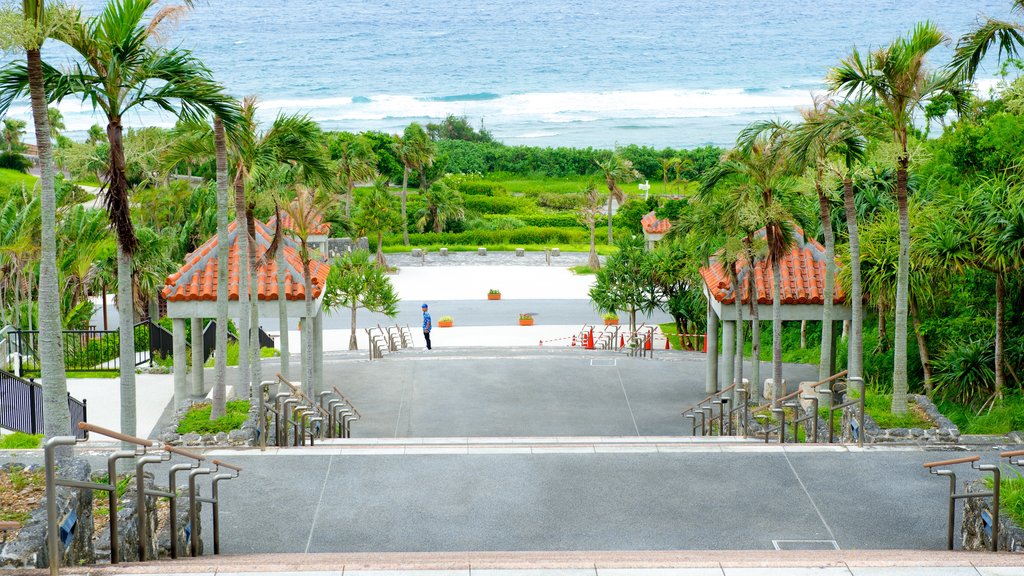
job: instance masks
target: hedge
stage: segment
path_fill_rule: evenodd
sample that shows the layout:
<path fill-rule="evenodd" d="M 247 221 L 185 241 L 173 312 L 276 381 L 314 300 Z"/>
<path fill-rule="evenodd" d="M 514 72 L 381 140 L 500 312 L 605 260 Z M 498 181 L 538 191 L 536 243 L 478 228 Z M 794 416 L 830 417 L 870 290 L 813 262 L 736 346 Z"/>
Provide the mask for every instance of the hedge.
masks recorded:
<path fill-rule="evenodd" d="M 567 214 L 544 213 L 542 214 L 515 214 L 514 218 L 520 220 L 528 226 L 543 227 L 572 228 L 583 227 L 573 214 Z M 486 221 L 501 220 L 508 217 L 503 215 L 485 214 L 481 216 Z"/>
<path fill-rule="evenodd" d="M 474 230 L 456 233 L 409 233 L 410 244 L 415 246 L 440 244 L 465 245 L 524 244 L 581 244 L 589 242 L 588 232 L 584 229 L 526 226 L 528 227 L 511 230 Z M 389 234 L 384 237 L 385 245 L 402 244 L 402 234 Z"/>
<path fill-rule="evenodd" d="M 466 196 L 464 199 L 465 209 L 478 212 L 485 214 L 495 214 L 528 213 L 536 211 L 536 205 L 528 199 L 519 197 L 506 197 L 500 196 L 496 197 L 486 196 Z"/>

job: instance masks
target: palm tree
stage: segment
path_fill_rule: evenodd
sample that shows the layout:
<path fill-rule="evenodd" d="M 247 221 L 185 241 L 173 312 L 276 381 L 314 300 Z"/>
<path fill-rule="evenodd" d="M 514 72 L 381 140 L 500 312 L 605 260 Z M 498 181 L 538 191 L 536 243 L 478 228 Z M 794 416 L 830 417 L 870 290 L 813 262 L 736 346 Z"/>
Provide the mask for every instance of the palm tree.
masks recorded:
<path fill-rule="evenodd" d="M 974 78 L 981 63 L 991 47 L 998 46 L 998 58 L 1019 58 L 1019 50 L 1024 47 L 1024 22 L 1010 22 L 985 17 L 979 26 L 959 39 L 950 67 L 960 79 L 970 80 Z M 1013 11 L 1024 12 L 1024 0 L 1010 0 Z"/>
<path fill-rule="evenodd" d="M 462 198 L 458 191 L 450 187 L 443 182 L 437 182 L 432 185 L 424 196 L 427 205 L 421 210 L 417 223 L 417 228 L 423 232 L 429 224 L 434 232 L 441 233 L 449 222 L 462 220 L 466 216 Z"/>
<path fill-rule="evenodd" d="M 55 171 L 51 143 L 51 128 L 44 82 L 44 72 L 40 49 L 51 31 L 46 16 L 44 0 L 22 0 L 22 35 L 12 30 L 0 31 L 0 49 L 7 50 L 15 48 L 14 43 L 21 39 L 21 46 L 26 52 L 26 62 L 23 69 L 17 70 L 18 82 L 16 90 L 8 84 L 7 70 L 17 65 L 10 65 L 0 73 L 0 117 L 4 114 L 15 96 L 28 89 L 37 143 L 40 172 L 40 205 L 41 227 L 39 300 L 39 318 L 41 370 L 40 376 L 43 383 L 43 419 L 44 433 L 47 438 L 67 434 L 70 429 L 70 417 L 66 398 L 67 393 L 58 284 L 56 241 L 56 194 L 54 180 Z M 70 456 L 70 447 L 60 453 Z M 19 80 L 23 72 L 25 84 Z"/>
<path fill-rule="evenodd" d="M 227 331 L 229 308 L 228 244 L 229 240 L 229 190 L 226 133 L 223 121 L 214 115 L 213 124 L 216 170 L 217 204 L 217 233 L 218 253 L 217 258 L 218 266 L 216 302 L 215 346 L 214 355 L 214 381 L 211 398 L 211 420 L 223 416 L 226 411 L 227 339 Z"/>
<path fill-rule="evenodd" d="M 399 225 L 394 195 L 390 192 L 386 178 L 379 178 L 371 189 L 357 201 L 357 210 L 354 222 L 358 230 L 364 234 L 376 232 L 378 236 L 376 258 L 377 264 L 383 268 L 388 266 L 382 249 L 383 241 L 383 234 L 392 230 Z"/>
<path fill-rule="evenodd" d="M 409 246 L 406 201 L 408 179 L 409 173 L 414 170 L 419 170 L 423 166 L 428 165 L 432 158 L 432 146 L 428 135 L 421 125 L 415 122 L 406 127 L 402 136 L 396 136 L 393 146 L 395 152 L 403 166 L 403 181 L 401 197 L 401 214 L 403 233 L 403 244 Z"/>
<path fill-rule="evenodd" d="M 849 377 L 861 377 L 862 308 L 859 265 L 859 251 L 856 218 L 853 203 L 852 169 L 856 163 L 863 161 L 866 154 L 866 140 L 853 122 L 837 112 L 835 104 L 823 98 L 815 98 L 813 108 L 801 112 L 805 122 L 797 127 L 790 142 L 795 161 L 812 168 L 815 189 L 818 198 L 820 219 L 826 247 L 826 277 L 825 281 L 821 348 L 822 353 L 819 365 L 819 381 L 829 376 L 829 355 L 825 352 L 831 348 L 832 330 L 832 308 L 835 283 L 835 242 L 832 226 L 831 203 L 824 189 L 824 179 L 827 171 L 833 171 L 842 177 L 850 243 L 852 274 L 854 285 L 852 300 L 853 315 L 848 372 Z M 837 155 L 843 161 L 840 168 L 833 161 Z"/>
<path fill-rule="evenodd" d="M 595 163 L 599 169 L 604 179 L 609 192 L 607 213 L 608 225 L 608 245 L 613 244 L 613 224 L 612 203 L 614 202 L 620 205 L 625 202 L 625 195 L 619 184 L 632 182 L 640 178 L 640 174 L 633 166 L 633 162 L 621 156 L 616 150 L 612 155 L 602 162 L 595 159 Z"/>
<path fill-rule="evenodd" d="M 148 23 L 142 21 L 155 0 L 111 0 L 97 16 L 83 18 L 77 9 L 71 9 L 68 21 L 52 31 L 51 36 L 69 46 L 82 59 L 63 70 L 44 66 L 49 99 L 58 102 L 72 94 L 92 103 L 106 115 L 110 156 L 104 200 L 118 243 L 118 300 L 123 307 L 120 315 L 121 433 L 135 434 L 134 314 L 123 308 L 132 302 L 132 255 L 138 246 L 130 211 L 129 184 L 126 174 L 122 117 L 136 107 L 155 107 L 188 119 L 197 119 L 212 110 L 226 120 L 237 118 L 238 114 L 206 68 L 186 50 L 160 47 L 151 42 L 160 23 L 181 10 L 181 6 L 165 7 L 156 11 Z M 12 101 L 29 87 L 28 72 L 24 66 L 12 63 L 0 71 L 0 111 L 6 111 Z M 45 104 L 40 113 L 45 116 Z"/>
<path fill-rule="evenodd" d="M 669 171 L 680 166 L 681 160 L 677 157 L 672 157 L 670 158 L 659 158 L 658 161 L 662 168 L 663 181 L 664 185 L 664 193 L 669 194 Z"/>
<path fill-rule="evenodd" d="M 595 229 L 597 217 L 600 212 L 601 199 L 594 182 L 588 182 L 587 189 L 584 194 L 585 203 L 577 210 L 577 219 L 582 223 L 587 226 L 589 233 L 590 247 L 587 266 L 595 272 L 600 269 L 600 260 L 596 251 L 595 238 Z"/>
<path fill-rule="evenodd" d="M 791 247 L 793 240 L 791 229 L 792 216 L 783 204 L 782 199 L 793 187 L 794 164 L 791 159 L 786 141 L 787 130 L 780 129 L 785 125 L 778 124 L 779 128 L 766 130 L 763 124 L 754 123 L 741 133 L 737 147 L 725 155 L 719 165 L 705 174 L 702 184 L 705 193 L 715 187 L 719 182 L 730 181 L 742 197 L 748 199 L 741 204 L 754 214 L 743 215 L 743 219 L 753 218 L 764 225 L 767 249 L 765 258 L 773 273 L 773 402 L 784 395 L 782 375 L 781 261 Z"/>
<path fill-rule="evenodd" d="M 879 104 L 886 113 L 879 118 L 892 132 L 898 151 L 896 162 L 897 178 L 896 194 L 899 213 L 900 246 L 895 304 L 895 337 L 892 412 L 898 414 L 907 413 L 907 354 L 910 233 L 907 192 L 908 169 L 910 157 L 908 147 L 909 132 L 914 111 L 920 107 L 922 101 L 948 84 L 949 78 L 930 73 L 925 66 L 925 57 L 935 48 L 946 41 L 945 35 L 929 21 L 917 25 L 908 37 L 898 38 L 885 48 L 881 48 L 863 57 L 856 49 L 829 72 L 826 81 L 833 93 L 843 93 L 847 98 L 855 97 Z"/>
<path fill-rule="evenodd" d="M 376 173 L 376 157 L 370 144 L 363 135 L 347 138 L 340 138 L 337 142 L 337 152 L 338 158 L 336 166 L 339 183 L 345 189 L 345 216 L 350 218 L 350 210 L 356 184 L 373 178 Z"/>
<path fill-rule="evenodd" d="M 292 222 L 292 226 L 284 231 L 299 242 L 299 257 L 303 267 L 305 318 L 310 321 L 314 318 L 313 297 L 313 282 L 310 263 L 314 257 L 308 243 L 309 238 L 322 220 L 326 202 L 321 198 L 316 197 L 313 189 L 301 188 L 298 192 L 296 200 L 285 208 Z M 308 397 L 315 397 L 314 380 L 314 372 L 315 368 L 313 338 L 310 333 L 302 338 L 306 360 L 302 386 Z M 312 332 L 313 326 L 307 323 L 308 332 Z"/>

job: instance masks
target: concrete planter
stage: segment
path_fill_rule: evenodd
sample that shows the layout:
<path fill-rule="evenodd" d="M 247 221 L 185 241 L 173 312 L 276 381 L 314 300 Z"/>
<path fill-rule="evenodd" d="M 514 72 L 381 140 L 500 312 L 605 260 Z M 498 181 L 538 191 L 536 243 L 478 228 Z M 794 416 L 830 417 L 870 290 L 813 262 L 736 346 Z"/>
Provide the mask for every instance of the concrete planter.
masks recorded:
<path fill-rule="evenodd" d="M 501 298 L 501 294 L 499 293 L 490 293 L 486 296 L 488 300 L 500 300 Z"/>
<path fill-rule="evenodd" d="M 520 317 L 519 321 L 519 325 L 522 326 L 533 326 L 534 324 L 534 319 L 532 318 L 525 319 Z"/>

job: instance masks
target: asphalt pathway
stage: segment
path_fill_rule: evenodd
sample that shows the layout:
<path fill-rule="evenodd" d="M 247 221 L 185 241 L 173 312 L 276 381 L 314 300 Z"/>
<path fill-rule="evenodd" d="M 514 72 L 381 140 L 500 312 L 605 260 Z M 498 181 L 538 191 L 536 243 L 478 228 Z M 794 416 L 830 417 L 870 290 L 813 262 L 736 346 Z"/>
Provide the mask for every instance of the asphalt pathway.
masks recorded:
<path fill-rule="evenodd" d="M 943 456 L 928 452 L 802 453 L 776 450 L 769 452 L 530 454 L 319 455 L 231 456 L 229 460 L 246 468 L 241 479 L 222 484 L 221 522 L 225 553 L 282 552 L 351 552 L 753 549 L 940 549 L 944 547 L 945 484 L 925 472 L 920 464 Z"/>

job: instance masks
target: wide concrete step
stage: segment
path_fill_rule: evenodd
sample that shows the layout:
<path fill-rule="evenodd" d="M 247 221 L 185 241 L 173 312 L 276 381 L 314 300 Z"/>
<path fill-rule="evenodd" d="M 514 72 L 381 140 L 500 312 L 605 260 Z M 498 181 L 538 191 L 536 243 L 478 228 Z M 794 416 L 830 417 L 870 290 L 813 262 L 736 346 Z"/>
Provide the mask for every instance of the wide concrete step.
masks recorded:
<path fill-rule="evenodd" d="M 1021 554 L 903 550 L 805 550 L 729 551 L 564 551 L 542 552 L 344 553 L 298 554 L 267 554 L 205 557 L 100 567 L 70 567 L 62 569 L 63 574 L 217 574 L 287 574 L 318 573 L 335 575 L 394 576 L 405 574 L 420 576 L 619 576 L 634 575 L 655 576 L 791 576 L 795 574 L 812 574 L 824 576 L 895 575 L 931 576 L 1024 576 Z M 46 574 L 41 569 L 30 573 Z"/>

